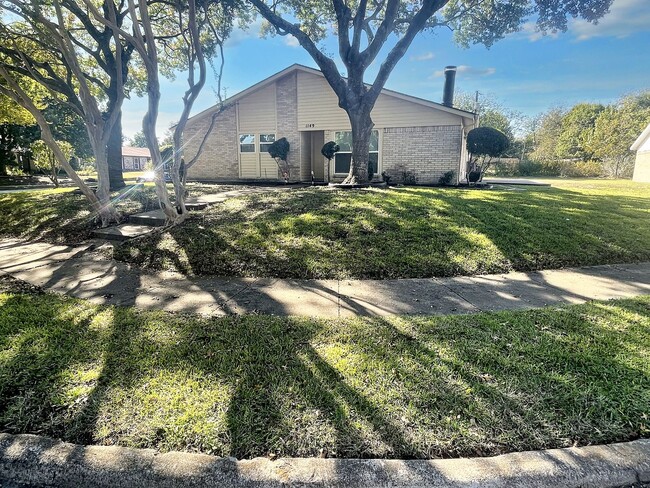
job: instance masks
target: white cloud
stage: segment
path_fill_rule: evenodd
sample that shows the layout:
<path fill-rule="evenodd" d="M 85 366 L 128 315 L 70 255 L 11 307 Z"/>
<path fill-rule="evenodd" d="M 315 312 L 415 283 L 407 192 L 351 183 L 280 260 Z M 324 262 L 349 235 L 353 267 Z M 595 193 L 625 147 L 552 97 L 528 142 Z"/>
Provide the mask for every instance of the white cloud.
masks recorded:
<path fill-rule="evenodd" d="M 410 61 L 419 61 L 417 62 L 432 60 L 430 59 L 434 59 L 435 56 L 433 52 L 425 52 L 427 53 L 422 53 L 424 54 L 410 56 Z"/>
<path fill-rule="evenodd" d="M 298 47 L 301 45 L 300 44 L 297 38 L 296 39 L 293 35 L 287 34 L 289 35 L 285 36 L 284 41 L 285 45 L 292 47 Z"/>
<path fill-rule="evenodd" d="M 233 47 L 237 46 L 247 39 L 255 38 L 259 38 L 262 28 L 262 24 L 263 22 L 261 18 L 258 18 L 250 24 L 244 28 L 239 27 L 235 27 L 226 41 L 225 46 L 229 47 Z"/>
<path fill-rule="evenodd" d="M 496 73 L 496 68 L 492 67 L 484 68 L 478 68 L 465 65 L 461 65 L 457 67 L 457 73 L 462 74 L 466 78 L 481 77 L 490 76 Z M 439 78 L 444 76 L 444 70 L 437 70 L 428 78 L 431 79 Z"/>
<path fill-rule="evenodd" d="M 650 29 L 650 10 L 648 7 L 648 0 L 614 0 L 609 13 L 604 16 L 597 24 L 590 23 L 582 19 L 578 19 L 571 22 L 569 29 L 575 36 L 579 40 L 585 40 L 596 37 L 612 37 L 623 38 L 638 32 L 648 32 Z"/>

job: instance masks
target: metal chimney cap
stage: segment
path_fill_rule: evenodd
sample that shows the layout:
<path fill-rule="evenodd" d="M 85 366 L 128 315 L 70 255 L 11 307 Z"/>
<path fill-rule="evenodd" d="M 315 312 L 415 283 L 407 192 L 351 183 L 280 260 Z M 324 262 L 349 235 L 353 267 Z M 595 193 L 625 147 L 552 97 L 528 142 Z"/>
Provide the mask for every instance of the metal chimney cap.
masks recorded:
<path fill-rule="evenodd" d="M 450 66 L 446 66 L 444 69 L 445 72 L 450 71 L 455 71 L 457 70 L 457 66 L 451 65 Z"/>

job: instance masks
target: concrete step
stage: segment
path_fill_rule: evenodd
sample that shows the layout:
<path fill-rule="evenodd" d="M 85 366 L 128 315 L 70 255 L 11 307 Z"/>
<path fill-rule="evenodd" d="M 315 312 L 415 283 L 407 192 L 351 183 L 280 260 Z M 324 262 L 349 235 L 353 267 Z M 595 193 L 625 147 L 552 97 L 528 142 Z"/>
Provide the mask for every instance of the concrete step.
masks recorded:
<path fill-rule="evenodd" d="M 129 223 L 123 224 L 117 226 L 104 228 L 93 231 L 94 236 L 104 239 L 118 241 L 123 241 L 149 233 L 153 231 L 153 227 L 145 225 L 137 225 Z"/>
<path fill-rule="evenodd" d="M 129 216 L 129 223 L 140 225 L 156 227 L 161 227 L 165 225 L 167 220 L 165 214 L 161 209 L 136 214 Z"/>
<path fill-rule="evenodd" d="M 192 211 L 193 210 L 202 210 L 208 207 L 209 203 L 204 201 L 190 200 L 191 201 L 186 201 L 185 205 L 187 209 L 188 210 Z"/>

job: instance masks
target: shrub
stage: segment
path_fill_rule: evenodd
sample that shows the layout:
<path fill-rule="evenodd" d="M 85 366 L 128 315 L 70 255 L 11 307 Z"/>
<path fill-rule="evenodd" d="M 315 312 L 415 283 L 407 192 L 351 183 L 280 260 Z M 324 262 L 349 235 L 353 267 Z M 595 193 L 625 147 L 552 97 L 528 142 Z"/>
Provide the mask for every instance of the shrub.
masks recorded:
<path fill-rule="evenodd" d="M 384 170 L 381 174 L 383 180 L 387 185 L 390 184 L 390 181 L 392 177 L 385 171 Z"/>
<path fill-rule="evenodd" d="M 499 157 L 508 149 L 510 142 L 506 135 L 500 131 L 490 127 L 478 127 L 470 131 L 467 136 L 466 147 L 471 156 L 468 162 L 468 183 L 475 183 L 480 181 L 492 162 L 492 158 Z"/>
<path fill-rule="evenodd" d="M 405 185 L 417 185 L 418 180 L 417 175 L 413 172 L 409 170 L 403 170 L 402 173 L 402 183 Z"/>
<path fill-rule="evenodd" d="M 279 139 L 274 142 L 269 146 L 268 151 L 269 155 L 276 160 L 287 161 L 288 154 L 290 149 L 290 144 L 285 137 Z"/>
<path fill-rule="evenodd" d="M 287 160 L 290 149 L 290 144 L 286 138 L 282 137 L 271 144 L 268 149 L 269 154 L 276 162 L 284 180 L 288 182 L 290 175 L 290 169 Z"/>
<path fill-rule="evenodd" d="M 322 146 L 321 153 L 322 155 L 329 160 L 333 159 L 336 153 L 340 150 L 340 146 L 333 141 L 329 141 Z"/>
<path fill-rule="evenodd" d="M 450 170 L 446 172 L 440 177 L 438 181 L 440 185 L 446 186 L 451 184 L 454 178 L 455 172 Z"/>

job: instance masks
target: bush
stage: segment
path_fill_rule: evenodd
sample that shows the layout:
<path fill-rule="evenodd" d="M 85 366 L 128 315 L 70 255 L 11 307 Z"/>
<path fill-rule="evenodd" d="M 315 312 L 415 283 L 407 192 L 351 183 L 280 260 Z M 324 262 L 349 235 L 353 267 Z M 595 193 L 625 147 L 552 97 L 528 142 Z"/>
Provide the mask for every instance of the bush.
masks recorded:
<path fill-rule="evenodd" d="M 510 142 L 506 135 L 499 130 L 488 127 L 478 127 L 470 131 L 467 136 L 467 149 L 472 155 L 479 156 L 499 157 L 508 149 Z"/>
<path fill-rule="evenodd" d="M 454 178 L 455 172 L 450 170 L 446 172 L 440 177 L 438 181 L 440 185 L 446 186 L 452 184 L 452 182 Z"/>
<path fill-rule="evenodd" d="M 402 183 L 405 185 L 417 185 L 418 181 L 417 175 L 413 172 L 409 170 L 403 170 L 401 175 Z"/>
<path fill-rule="evenodd" d="M 328 141 L 330 142 L 325 143 L 321 150 L 321 154 L 326 158 L 329 160 L 333 159 L 336 153 L 340 150 L 340 146 L 333 141 Z"/>
<path fill-rule="evenodd" d="M 271 157 L 277 160 L 278 159 L 286 162 L 290 148 L 290 143 L 284 137 L 277 140 L 270 145 L 268 149 L 268 152 Z"/>

